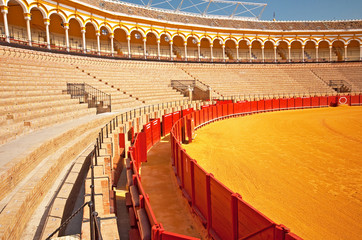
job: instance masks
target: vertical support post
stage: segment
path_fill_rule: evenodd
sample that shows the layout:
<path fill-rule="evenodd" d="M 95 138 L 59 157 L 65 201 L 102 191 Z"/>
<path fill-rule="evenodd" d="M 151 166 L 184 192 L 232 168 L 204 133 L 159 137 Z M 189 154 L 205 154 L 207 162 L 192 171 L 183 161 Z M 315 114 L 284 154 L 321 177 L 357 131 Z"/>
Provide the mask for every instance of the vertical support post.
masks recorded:
<path fill-rule="evenodd" d="M 212 224 L 212 220 L 211 203 L 211 188 L 210 184 L 211 180 L 211 176 L 212 177 L 214 176 L 210 173 L 209 172 L 206 176 L 206 190 L 207 208 L 207 230 L 209 234 Z"/>
<path fill-rule="evenodd" d="M 131 46 L 130 45 L 131 35 L 127 35 L 127 39 L 128 49 L 128 58 L 131 58 Z"/>
<path fill-rule="evenodd" d="M 66 51 L 70 52 L 69 51 L 69 36 L 68 32 L 69 28 L 69 23 L 64 23 L 63 22 L 65 31 L 66 45 Z"/>
<path fill-rule="evenodd" d="M 223 42 L 222 47 L 222 52 L 223 62 L 225 62 L 225 45 Z"/>
<path fill-rule="evenodd" d="M 146 45 L 147 37 L 144 37 L 143 40 L 144 53 L 143 51 L 144 55 L 144 59 L 147 59 L 147 47 L 146 49 L 147 46 Z"/>
<path fill-rule="evenodd" d="M 157 39 L 157 57 L 159 61 L 160 59 L 160 39 Z"/>
<path fill-rule="evenodd" d="M 329 62 L 333 61 L 332 60 L 332 47 L 334 46 L 330 45 L 329 46 Z"/>
<path fill-rule="evenodd" d="M 46 29 L 46 34 L 47 48 L 50 49 L 51 49 L 50 42 L 50 35 L 49 31 L 50 19 L 45 18 L 44 20 L 44 24 Z"/>
<path fill-rule="evenodd" d="M 288 45 L 288 62 L 291 62 L 291 45 Z"/>
<path fill-rule="evenodd" d="M 348 45 L 346 43 L 344 46 L 344 61 L 347 61 L 348 60 L 348 56 L 347 49 Z"/>
<path fill-rule="evenodd" d="M 238 63 L 239 61 L 239 45 L 236 45 L 236 59 Z"/>
<path fill-rule="evenodd" d="M 173 58 L 173 40 L 171 40 L 169 41 L 170 47 L 170 59 L 172 62 Z"/>
<path fill-rule="evenodd" d="M 274 46 L 274 62 L 277 62 L 277 46 Z"/>
<path fill-rule="evenodd" d="M 305 47 L 306 46 L 302 45 L 302 62 L 305 62 L 305 55 L 304 57 L 305 53 Z"/>
<path fill-rule="evenodd" d="M 5 31 L 5 38 L 6 42 L 10 42 L 9 34 L 9 30 L 7 18 L 8 10 L 8 6 L 3 6 L 1 7 L 1 11 L 3 14 L 4 25 Z"/>
<path fill-rule="evenodd" d="M 98 55 L 101 55 L 100 38 L 100 31 L 98 30 L 96 31 L 97 43 L 97 51 Z"/>
<path fill-rule="evenodd" d="M 210 52 L 211 50 L 210 57 L 210 61 L 213 62 L 213 44 L 210 44 Z"/>
<path fill-rule="evenodd" d="M 186 62 L 188 58 L 187 53 L 187 41 L 184 41 L 184 50 L 185 56 L 185 60 Z"/>
<path fill-rule="evenodd" d="M 252 44 L 249 44 L 249 62 L 252 62 L 252 51 L 251 53 L 252 48 Z"/>
<path fill-rule="evenodd" d="M 114 54 L 114 33 L 110 33 L 109 37 L 111 42 L 111 55 L 113 58 Z"/>
<path fill-rule="evenodd" d="M 27 34 L 29 46 L 32 46 L 31 28 L 30 27 L 31 14 L 29 13 L 24 13 L 24 18 L 26 22 L 27 30 Z"/>
<path fill-rule="evenodd" d="M 82 43 L 83 51 L 85 54 L 87 50 L 86 47 L 86 39 L 85 32 L 86 34 L 86 29 L 85 27 L 81 27 L 82 39 Z"/>
<path fill-rule="evenodd" d="M 201 43 L 199 42 L 197 42 L 198 52 L 198 61 L 202 60 L 201 59 L 201 51 L 200 46 L 201 48 Z"/>
<path fill-rule="evenodd" d="M 241 197 L 239 194 L 235 193 L 234 192 L 231 196 L 231 205 L 232 223 L 232 239 L 237 240 L 238 238 L 238 201 Z"/>
<path fill-rule="evenodd" d="M 265 62 L 264 49 L 264 45 L 261 46 L 262 54 L 262 62 Z"/>
<path fill-rule="evenodd" d="M 320 61 L 319 60 L 319 46 L 317 45 L 315 46 L 316 50 L 316 62 Z"/>

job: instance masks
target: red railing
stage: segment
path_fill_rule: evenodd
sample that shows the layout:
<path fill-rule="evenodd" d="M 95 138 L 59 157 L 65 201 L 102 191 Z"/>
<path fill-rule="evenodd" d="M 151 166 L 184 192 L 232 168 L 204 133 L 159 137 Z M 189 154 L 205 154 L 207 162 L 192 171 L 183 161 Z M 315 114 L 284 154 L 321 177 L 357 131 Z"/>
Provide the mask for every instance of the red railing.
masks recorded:
<path fill-rule="evenodd" d="M 186 109 L 162 116 L 162 127 L 159 119 L 154 119 L 143 126 L 143 130 L 137 134 L 132 145 L 129 149 L 129 153 L 133 174 L 133 181 L 138 190 L 140 205 L 135 210 L 142 209 L 146 212 L 151 231 L 151 239 L 155 240 L 162 239 L 180 240 L 185 239 L 196 239 L 191 237 L 166 232 L 156 220 L 148 199 L 148 195 L 144 192 L 140 178 L 139 171 L 142 162 L 147 161 L 147 151 L 161 139 L 161 128 L 163 136 L 170 132 L 171 138 L 171 149 L 172 163 L 178 183 L 182 190 L 184 196 L 207 230 L 210 236 L 215 239 L 283 239 L 293 240 L 301 238 L 291 232 L 283 225 L 275 223 L 242 199 L 240 195 L 232 191 L 197 164 L 196 160 L 192 159 L 181 146 L 181 142 L 192 140 L 193 122 L 199 128 L 211 122 L 226 118 L 264 112 L 297 109 L 326 107 L 341 104 L 347 104 L 351 106 L 362 105 L 362 94 L 353 96 L 347 95 L 313 97 L 273 99 L 254 101 L 246 101 L 234 103 L 227 101 L 220 101 L 214 105 L 202 106 L 201 110 L 195 111 L 191 108 Z"/>

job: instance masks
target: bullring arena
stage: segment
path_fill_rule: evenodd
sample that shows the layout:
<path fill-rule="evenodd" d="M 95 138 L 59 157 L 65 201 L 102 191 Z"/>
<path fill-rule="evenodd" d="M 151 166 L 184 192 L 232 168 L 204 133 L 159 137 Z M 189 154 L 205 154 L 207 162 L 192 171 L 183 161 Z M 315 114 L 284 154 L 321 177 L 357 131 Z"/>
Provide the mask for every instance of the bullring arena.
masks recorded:
<path fill-rule="evenodd" d="M 362 20 L 316 21 L 263 21 L 257 13 L 250 17 L 240 17 L 238 10 L 242 6 L 247 9 L 247 3 L 237 2 L 230 16 L 212 15 L 214 2 L 227 5 L 228 1 L 204 1 L 207 7 L 201 14 L 186 12 L 182 0 L 176 9 L 158 9 L 156 0 L 143 5 L 107 0 L 58 1 L 0 0 L 1 15 L 0 20 L 0 126 L 0 239 L 148 239 L 157 240 L 212 239 L 361 239 L 361 206 L 362 92 Z M 265 3 L 251 6 L 265 8 Z"/>

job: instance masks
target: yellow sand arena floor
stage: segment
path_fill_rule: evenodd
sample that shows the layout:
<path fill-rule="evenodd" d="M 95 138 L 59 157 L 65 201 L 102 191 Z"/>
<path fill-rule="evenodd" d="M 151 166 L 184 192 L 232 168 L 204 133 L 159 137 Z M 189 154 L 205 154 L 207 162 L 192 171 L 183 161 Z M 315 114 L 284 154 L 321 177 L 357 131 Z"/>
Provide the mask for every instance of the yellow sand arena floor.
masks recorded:
<path fill-rule="evenodd" d="M 362 194 L 362 107 L 340 107 L 332 108 L 302 110 L 267 113 L 225 120 L 211 124 L 198 130 L 194 143 L 184 146 L 190 156 L 197 160 L 201 166 L 234 191 L 240 193 L 244 199 L 274 221 L 285 225 L 302 238 L 314 240 L 319 239 L 362 239 Z"/>

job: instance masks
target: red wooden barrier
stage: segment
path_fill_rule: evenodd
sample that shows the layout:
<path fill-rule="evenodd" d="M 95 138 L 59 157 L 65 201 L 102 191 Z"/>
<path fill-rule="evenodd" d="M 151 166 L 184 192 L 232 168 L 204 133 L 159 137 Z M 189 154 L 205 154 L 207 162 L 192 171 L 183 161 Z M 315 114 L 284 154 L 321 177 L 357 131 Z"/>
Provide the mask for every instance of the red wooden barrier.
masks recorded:
<path fill-rule="evenodd" d="M 337 106 L 338 102 L 337 96 L 328 96 L 328 105 L 331 106 Z"/>
<path fill-rule="evenodd" d="M 338 105 L 350 105 L 350 95 L 341 95 L 339 96 L 338 97 Z"/>
<path fill-rule="evenodd" d="M 320 97 L 320 106 L 323 107 L 327 107 L 328 105 L 328 97 L 324 96 Z"/>
<path fill-rule="evenodd" d="M 303 108 L 310 108 L 312 106 L 311 103 L 311 98 L 309 97 L 305 97 L 301 99 L 303 99 Z"/>
<path fill-rule="evenodd" d="M 264 100 L 261 100 L 257 101 L 257 107 L 258 111 L 262 111 L 265 110 L 265 104 Z"/>
<path fill-rule="evenodd" d="M 228 106 L 229 105 L 225 104 L 220 105 L 222 106 L 222 116 L 227 116 L 228 114 Z"/>
<path fill-rule="evenodd" d="M 184 155 L 183 160 L 182 166 L 183 164 L 183 188 L 182 190 L 184 195 L 189 202 L 193 201 L 192 200 L 192 186 L 191 163 L 191 157 L 184 152 L 183 151 Z"/>
<path fill-rule="evenodd" d="M 294 105 L 295 108 L 302 108 L 303 106 L 303 102 L 302 98 L 298 97 L 299 98 L 295 98 Z"/>
<path fill-rule="evenodd" d="M 222 109 L 222 105 L 216 105 L 217 111 L 217 117 L 222 117 L 223 116 Z"/>
<path fill-rule="evenodd" d="M 234 103 L 230 103 L 228 104 L 227 105 L 227 111 L 228 115 L 230 115 L 234 114 L 234 108 L 235 104 Z"/>
<path fill-rule="evenodd" d="M 250 102 L 251 104 L 251 112 L 255 112 L 258 111 L 258 101 L 254 101 Z"/>
<path fill-rule="evenodd" d="M 208 122 L 209 120 L 209 106 L 207 106 L 209 105 L 205 106 L 202 108 L 204 117 L 204 122 Z"/>
<path fill-rule="evenodd" d="M 362 95 L 353 95 L 352 97 L 351 95 L 350 104 L 352 106 L 356 106 L 360 105 L 361 101 L 360 103 L 360 98 Z"/>
<path fill-rule="evenodd" d="M 289 98 L 287 99 L 288 103 L 287 105 L 289 109 L 291 109 L 295 108 L 295 99 L 293 98 Z"/>
<path fill-rule="evenodd" d="M 288 99 L 284 98 L 280 98 L 282 99 L 279 99 L 279 108 L 282 109 L 287 109 L 288 107 Z"/>
<path fill-rule="evenodd" d="M 160 119 L 156 119 L 152 121 L 151 120 L 152 128 L 151 126 L 152 130 L 152 145 L 153 145 L 160 141 L 161 139 L 161 132 Z"/>
<path fill-rule="evenodd" d="M 160 240 L 197 240 L 198 238 L 191 237 L 178 234 L 165 231 L 164 230 L 161 234 L 161 236 Z"/>
<path fill-rule="evenodd" d="M 125 145 L 125 134 L 123 133 L 119 133 L 119 147 L 124 149 L 126 152 Z"/>
<path fill-rule="evenodd" d="M 217 112 L 217 106 L 212 106 L 212 115 L 213 119 L 216 119 L 218 117 Z"/>
<path fill-rule="evenodd" d="M 273 105 L 271 104 L 273 104 L 273 100 L 271 99 L 267 99 L 269 100 L 264 100 L 265 108 L 265 110 L 269 111 L 273 109 Z"/>
<path fill-rule="evenodd" d="M 200 109 L 202 110 L 199 110 L 200 114 L 199 117 L 200 115 L 200 124 L 203 124 L 205 122 L 204 115 L 205 117 L 204 113 L 204 109 Z"/>
<path fill-rule="evenodd" d="M 207 223 L 206 219 L 208 211 L 207 210 L 207 204 L 206 183 L 206 177 L 207 173 L 201 167 L 196 164 L 194 164 L 194 181 L 193 179 L 194 185 L 194 194 L 195 192 L 194 199 L 194 205 L 192 206 L 197 215 L 198 215 L 203 223 L 203 225 Z"/>
<path fill-rule="evenodd" d="M 193 108 L 186 108 L 188 109 L 184 109 L 181 111 L 182 117 L 183 117 L 193 112 Z"/>
<path fill-rule="evenodd" d="M 172 125 L 174 125 L 181 117 L 181 112 L 179 111 L 175 111 L 177 112 L 172 113 Z"/>
<path fill-rule="evenodd" d="M 314 107 L 320 107 L 320 97 L 312 97 L 311 100 L 311 105 Z"/>
<path fill-rule="evenodd" d="M 152 127 L 152 123 L 150 122 L 146 124 L 143 127 L 143 132 L 145 132 L 146 136 L 146 142 L 147 150 L 149 150 L 153 145 Z"/>
<path fill-rule="evenodd" d="M 195 111 L 195 125 L 198 126 L 200 125 L 200 111 Z"/>
<path fill-rule="evenodd" d="M 211 227 L 210 232 L 211 236 L 215 239 L 232 239 L 233 231 L 232 232 L 233 224 L 233 216 L 231 207 L 232 196 L 233 192 L 231 191 L 213 177 L 211 177 L 210 180 L 211 204 Z"/>
<path fill-rule="evenodd" d="M 164 136 L 170 133 L 170 132 L 172 128 L 173 123 L 172 120 L 172 114 L 167 114 L 162 116 L 162 132 L 163 136 Z"/>
<path fill-rule="evenodd" d="M 273 110 L 279 110 L 280 108 L 280 99 L 274 99 L 272 100 L 273 104 Z"/>
<path fill-rule="evenodd" d="M 139 162 L 147 162 L 147 151 L 148 151 L 146 139 L 146 133 L 144 132 L 139 132 L 137 136 L 137 144 L 136 149 L 138 152 Z"/>

